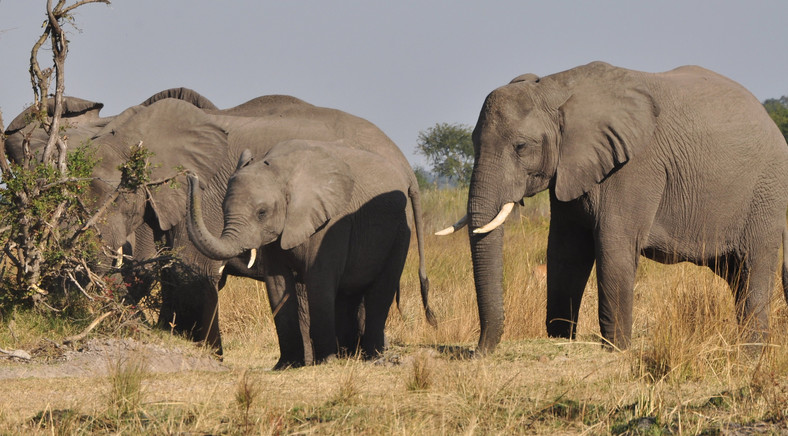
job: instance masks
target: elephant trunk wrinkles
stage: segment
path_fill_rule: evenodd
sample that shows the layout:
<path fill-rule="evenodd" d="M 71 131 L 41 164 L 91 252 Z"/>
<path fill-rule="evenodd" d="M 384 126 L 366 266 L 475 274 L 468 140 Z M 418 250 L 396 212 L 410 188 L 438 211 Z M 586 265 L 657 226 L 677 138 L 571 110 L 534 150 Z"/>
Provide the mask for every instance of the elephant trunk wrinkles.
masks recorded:
<path fill-rule="evenodd" d="M 470 223 L 468 227 L 473 266 L 474 277 L 480 321 L 480 336 L 477 352 L 484 354 L 494 351 L 502 336 L 504 321 L 503 298 L 503 227 L 499 227 L 486 234 L 477 234 L 472 231 L 490 222 L 497 213 L 500 207 L 496 202 L 495 196 L 487 195 L 492 191 L 485 191 L 480 184 L 472 182 L 468 205 Z"/>
<path fill-rule="evenodd" d="M 234 257 L 242 253 L 243 250 L 237 238 L 228 237 L 224 235 L 220 238 L 215 237 L 207 228 L 204 223 L 202 216 L 201 203 L 201 190 L 199 186 L 199 179 L 193 175 L 188 175 L 189 216 L 187 222 L 187 228 L 190 238 L 197 248 L 206 256 L 215 260 L 222 260 Z"/>

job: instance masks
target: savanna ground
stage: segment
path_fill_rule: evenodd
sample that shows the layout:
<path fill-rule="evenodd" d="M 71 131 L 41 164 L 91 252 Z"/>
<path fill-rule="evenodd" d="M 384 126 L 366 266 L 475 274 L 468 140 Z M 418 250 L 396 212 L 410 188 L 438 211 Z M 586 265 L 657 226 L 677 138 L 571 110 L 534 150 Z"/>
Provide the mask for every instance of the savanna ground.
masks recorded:
<path fill-rule="evenodd" d="M 24 349 L 33 353 L 33 360 L 0 359 L 0 433 L 65 434 L 94 433 L 131 434 L 637 434 L 788 434 L 788 309 L 776 285 L 771 309 L 772 342 L 759 353 L 744 350 L 738 338 L 731 293 L 723 281 L 707 269 L 685 264 L 666 266 L 642 260 L 636 285 L 633 347 L 626 352 L 606 352 L 599 346 L 594 277 L 590 281 L 582 307 L 576 342 L 545 337 L 545 282 L 536 265 L 544 263 L 549 212 L 545 195 L 532 199 L 507 223 L 505 251 L 506 326 L 503 341 L 494 354 L 481 358 L 468 358 L 478 338 L 478 319 L 466 232 L 442 238 L 429 235 L 427 242 L 428 270 L 432 285 L 431 302 L 441 324 L 434 330 L 425 322 L 418 291 L 416 252 L 412 249 L 402 280 L 401 311 L 392 306 L 387 329 L 391 349 L 377 363 L 348 358 L 318 366 L 272 372 L 279 353 L 263 285 L 250 280 L 232 279 L 220 295 L 220 315 L 226 355 L 221 365 L 187 342 L 141 326 L 131 329 L 107 322 L 75 345 L 57 348 L 53 344 L 83 329 L 92 319 L 78 325 L 61 324 L 31 312 L 8 315 L 0 327 L 0 349 Z M 464 213 L 465 192 L 446 190 L 422 193 L 428 231 L 440 229 Z"/>

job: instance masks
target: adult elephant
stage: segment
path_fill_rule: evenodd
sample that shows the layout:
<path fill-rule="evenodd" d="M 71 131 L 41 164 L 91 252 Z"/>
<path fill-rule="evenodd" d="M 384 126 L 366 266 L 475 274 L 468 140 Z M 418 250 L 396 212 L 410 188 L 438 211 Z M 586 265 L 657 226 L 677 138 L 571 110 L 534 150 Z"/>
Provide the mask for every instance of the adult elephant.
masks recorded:
<path fill-rule="evenodd" d="M 255 161 L 249 151 L 241 156 L 236 171 L 229 180 L 223 204 L 224 226 L 218 238 L 207 229 L 202 218 L 200 189 L 197 175 L 189 178 L 190 197 L 189 233 L 197 248 L 208 257 L 219 260 L 238 257 L 248 251 L 261 250 L 267 288 L 279 289 L 278 293 L 296 295 L 295 282 L 304 284 L 308 309 L 308 330 L 314 350 L 314 361 L 320 362 L 333 356 L 341 349 L 354 355 L 358 344 L 364 357 L 374 357 L 383 351 L 385 324 L 390 306 L 398 289 L 410 241 L 411 231 L 407 215 L 408 201 L 410 197 L 416 229 L 422 226 L 417 194 L 414 190 L 412 171 L 391 164 L 389 160 L 371 152 L 347 147 L 344 143 L 303 140 L 281 142 Z M 429 307 L 427 294 L 423 292 L 422 297 L 428 321 L 435 326 L 435 320 Z M 357 316 L 363 300 L 365 317 L 360 327 Z"/>
<path fill-rule="evenodd" d="M 217 107 L 196 92 L 183 88 L 177 88 L 156 94 L 140 105 L 133 107 L 116 116 L 100 117 L 103 104 L 72 97 L 64 97 L 63 123 L 64 133 L 72 147 L 92 142 L 99 163 L 94 172 L 96 179 L 91 182 L 92 199 L 97 207 L 113 194 L 120 178 L 117 167 L 128 159 L 133 139 L 124 137 L 146 129 L 139 124 L 144 120 L 149 106 L 166 98 L 177 98 L 195 111 L 218 111 Z M 156 256 L 158 245 L 178 250 L 175 225 L 180 221 L 179 211 L 170 210 L 168 204 L 177 197 L 175 189 L 150 189 L 150 197 L 141 191 L 133 193 L 123 192 L 107 210 L 97 226 L 103 242 L 113 253 L 122 251 L 136 260 L 144 261 Z M 175 278 L 172 270 L 165 270 L 162 277 L 152 278 L 141 269 L 129 269 L 129 261 L 124 264 L 123 275 L 132 296 L 137 297 L 143 293 L 150 280 L 162 280 L 162 306 L 160 323 L 164 326 L 176 319 L 173 325 L 176 331 L 187 333 L 196 340 L 205 341 L 220 354 L 222 350 L 220 335 L 214 313 L 217 299 L 206 284 L 193 291 L 200 297 L 190 299 L 178 298 L 177 284 L 205 280 L 187 261 L 177 269 L 190 272 L 188 279 L 180 281 Z M 211 165 L 199 164 L 208 157 L 218 160 L 227 155 L 226 134 L 220 130 L 213 143 L 206 142 L 201 145 L 201 154 L 195 155 L 191 153 L 187 137 L 179 142 L 168 142 L 164 135 L 148 147 L 156 154 L 153 164 L 153 179 L 174 176 L 174 168 L 182 155 L 185 162 L 194 157 L 199 168 L 206 168 Z M 18 163 L 23 161 L 25 140 L 29 141 L 29 154 L 40 153 L 47 140 L 47 135 L 38 123 L 32 122 L 32 107 L 17 116 L 7 129 L 6 151 L 10 160 Z M 114 257 L 102 257 L 100 268 L 106 270 L 116 261 Z M 161 131 L 166 127 L 159 123 L 148 131 Z M 53 103 L 50 99 L 48 110 L 50 117 L 53 111 Z"/>
<path fill-rule="evenodd" d="M 493 351 L 503 333 L 502 270 L 503 221 L 512 204 L 549 188 L 551 216 L 547 253 L 547 331 L 550 336 L 572 338 L 584 289 L 595 261 L 599 296 L 599 324 L 604 341 L 622 350 L 630 345 L 634 280 L 640 254 L 663 263 L 687 261 L 710 267 L 730 284 L 735 296 L 738 318 L 752 340 L 762 340 L 768 329 L 769 300 L 781 245 L 786 243 L 786 208 L 788 204 L 788 145 L 756 97 L 731 80 L 697 66 L 687 66 L 663 73 L 643 73 L 596 62 L 541 78 L 528 73 L 493 91 L 485 100 L 473 133 L 475 161 L 469 192 L 468 214 L 470 242 L 481 325 L 479 352 Z M 783 263 L 783 287 L 788 281 L 788 267 Z"/>
<path fill-rule="evenodd" d="M 162 290 L 164 300 L 159 323 L 166 328 L 172 322 L 178 330 L 190 333 L 195 340 L 204 341 L 221 353 L 221 338 L 218 326 L 218 291 L 229 274 L 263 278 L 255 264 L 247 268 L 247 259 L 232 259 L 225 263 L 205 258 L 189 240 L 185 226 L 186 206 L 186 182 L 177 175 L 176 166 L 188 167 L 197 173 L 205 185 L 205 220 L 210 230 L 222 228 L 221 200 L 228 180 L 242 151 L 254 143 L 254 153 L 262 153 L 275 144 L 287 139 L 304 138 L 330 141 L 344 139 L 350 146 L 371 151 L 387 158 L 395 165 L 409 165 L 403 154 L 388 137 L 368 121 L 337 110 L 317 107 L 290 96 L 264 96 L 223 111 L 181 88 L 161 92 L 141 105 L 130 108 L 115 117 L 98 118 L 99 104 L 76 106 L 68 124 L 72 130 L 67 130 L 71 144 L 79 143 L 78 129 L 88 130 L 84 137 L 93 143 L 101 160 L 95 171 L 92 191 L 99 204 L 112 193 L 120 178 L 117 166 L 128 159 L 129 147 L 141 141 L 152 153 L 152 180 L 162 180 L 174 177 L 179 181 L 176 188 L 163 187 L 145 192 L 122 193 L 107 212 L 99 227 L 103 242 L 114 251 L 133 242 L 133 256 L 138 259 L 137 253 L 151 255 L 154 240 L 162 240 L 180 255 L 181 267 L 164 274 Z M 277 367 L 303 364 L 310 359 L 305 353 L 295 299 L 282 295 L 268 294 L 273 307 L 279 307 L 275 319 L 281 354 Z M 33 124 L 9 132 L 9 156 L 21 152 L 22 137 L 31 135 L 34 150 L 42 133 Z M 426 280 L 422 261 L 420 272 Z"/>

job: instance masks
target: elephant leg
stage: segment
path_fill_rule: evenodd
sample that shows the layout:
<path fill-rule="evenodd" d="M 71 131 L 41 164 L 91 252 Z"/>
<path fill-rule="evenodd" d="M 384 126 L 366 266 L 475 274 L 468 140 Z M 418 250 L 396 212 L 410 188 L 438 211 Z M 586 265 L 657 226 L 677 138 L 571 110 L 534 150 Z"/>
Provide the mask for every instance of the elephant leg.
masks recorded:
<path fill-rule="evenodd" d="M 194 273 L 189 267 L 176 266 L 162 272 L 162 307 L 159 317 L 159 326 L 164 329 L 170 330 L 186 335 L 196 342 L 203 342 L 214 351 L 216 355 L 221 356 L 223 352 L 218 316 L 218 291 L 215 282 L 212 278 Z"/>
<path fill-rule="evenodd" d="M 364 331 L 361 337 L 361 349 L 364 357 L 368 359 L 378 357 L 384 350 L 386 345 L 385 336 L 385 326 L 390 307 L 399 288 L 398 275 L 396 283 L 392 283 L 391 279 L 385 280 L 380 280 L 364 295 L 364 308 L 365 312 L 364 327 Z"/>
<path fill-rule="evenodd" d="M 299 311 L 299 298 L 292 271 L 268 253 L 263 253 L 266 269 L 265 282 L 279 344 L 280 357 L 273 369 L 284 369 L 290 367 L 299 367 L 305 365 L 305 350 L 301 327 L 301 317 Z"/>
<path fill-rule="evenodd" d="M 551 221 L 548 239 L 547 254 L 547 309 L 546 324 L 548 336 L 575 339 L 577 321 L 583 295 L 594 261 L 594 244 L 592 232 L 571 223 L 567 223 L 559 217 L 554 217 Z"/>
<path fill-rule="evenodd" d="M 309 317 L 310 322 L 309 329 L 312 342 L 315 364 L 328 360 L 337 354 L 337 347 L 336 322 L 335 316 L 336 280 L 331 279 L 331 275 L 321 277 L 318 271 L 310 271 L 310 276 L 314 277 L 305 283 L 308 297 Z"/>
<path fill-rule="evenodd" d="M 340 354 L 352 356 L 357 353 L 359 346 L 359 340 L 361 332 L 358 318 L 360 309 L 362 310 L 362 294 L 347 294 L 340 291 L 335 302 L 335 316 L 337 339 Z"/>
<path fill-rule="evenodd" d="M 774 273 L 778 260 L 779 254 L 776 248 L 767 253 L 763 250 L 751 251 L 744 260 L 733 256 L 727 256 L 715 267 L 715 272 L 727 281 L 734 295 L 736 307 L 737 319 L 743 331 L 745 341 L 752 343 L 761 343 L 766 341 L 768 337 L 769 323 L 770 297 L 774 282 Z"/>
<path fill-rule="evenodd" d="M 400 280 L 406 259 L 410 240 L 410 230 L 404 222 L 399 228 L 394 244 L 383 268 L 374 282 L 367 290 L 364 295 L 365 322 L 361 345 L 365 358 L 374 358 L 380 355 L 385 349 L 385 326 L 390 308 L 395 296 L 400 291 Z"/>
<path fill-rule="evenodd" d="M 305 285 L 296 281 L 295 286 L 298 305 L 297 309 L 298 315 L 298 320 L 302 343 L 303 343 L 304 361 L 304 365 L 315 365 L 313 346 L 310 336 L 310 324 L 309 315 L 308 298 Z"/>
<path fill-rule="evenodd" d="M 218 290 L 211 285 L 211 289 L 205 289 L 204 294 L 205 298 L 203 302 L 199 324 L 195 326 L 195 333 L 194 340 L 203 342 L 215 352 L 218 356 L 222 356 L 223 350 L 219 325 Z"/>
<path fill-rule="evenodd" d="M 597 241 L 597 276 L 599 299 L 598 313 L 601 334 L 607 345 L 623 350 L 628 348 L 631 340 L 634 285 L 639 258 L 639 252 L 634 242 L 624 238 L 606 238 L 602 236 L 596 241 L 603 240 L 604 244 Z"/>

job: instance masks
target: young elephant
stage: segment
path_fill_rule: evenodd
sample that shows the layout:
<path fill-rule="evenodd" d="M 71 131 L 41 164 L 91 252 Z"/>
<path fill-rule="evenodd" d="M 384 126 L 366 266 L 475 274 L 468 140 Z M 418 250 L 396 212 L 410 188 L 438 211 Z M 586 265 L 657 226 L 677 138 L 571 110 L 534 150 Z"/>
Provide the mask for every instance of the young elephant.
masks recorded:
<path fill-rule="evenodd" d="M 390 306 L 399 289 L 399 282 L 409 246 L 411 231 L 407 215 L 411 177 L 379 155 L 348 147 L 339 142 L 292 140 L 277 144 L 261 160 L 254 162 L 249 151 L 241 156 L 236 171 L 229 181 L 223 205 L 224 227 L 220 238 L 212 235 L 201 220 L 199 179 L 195 176 L 189 176 L 190 208 L 188 227 L 190 236 L 197 248 L 212 259 L 227 259 L 260 248 L 267 286 L 283 289 L 285 294 L 294 295 L 303 288 L 308 302 L 308 317 L 302 316 L 302 323 L 308 323 L 315 363 L 336 355 L 339 347 L 354 352 L 358 343 L 366 357 L 377 356 L 384 348 L 384 327 Z M 435 325 L 424 286 L 422 297 L 428 321 Z M 421 218 L 417 202 L 412 201 L 416 228 Z M 362 302 L 365 316 L 359 316 Z M 302 304 L 305 296 L 301 293 L 299 300 Z"/>

